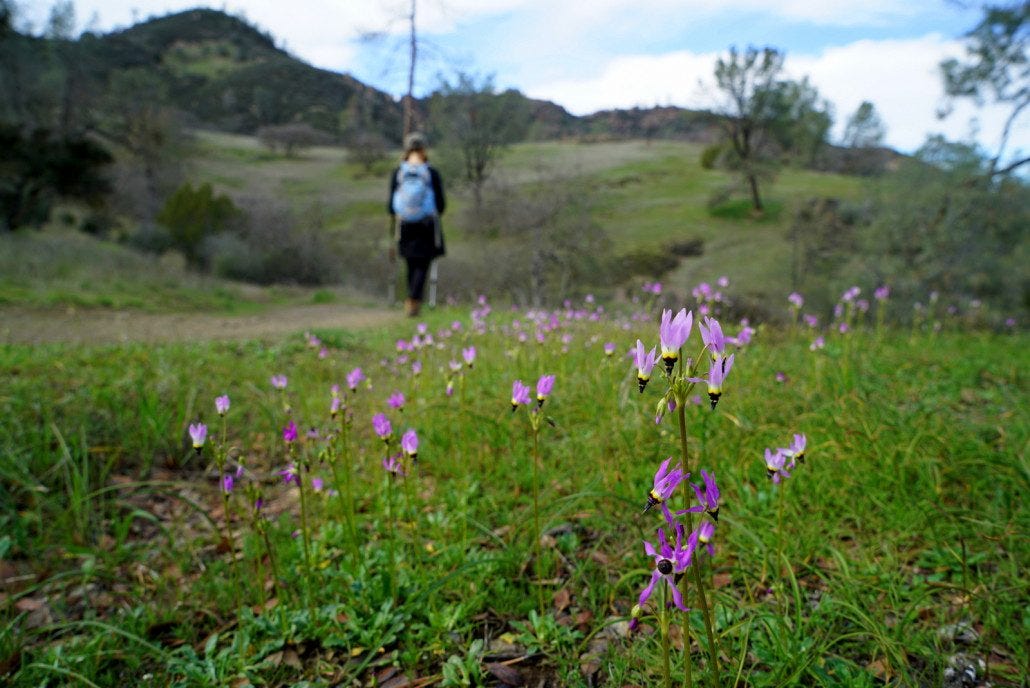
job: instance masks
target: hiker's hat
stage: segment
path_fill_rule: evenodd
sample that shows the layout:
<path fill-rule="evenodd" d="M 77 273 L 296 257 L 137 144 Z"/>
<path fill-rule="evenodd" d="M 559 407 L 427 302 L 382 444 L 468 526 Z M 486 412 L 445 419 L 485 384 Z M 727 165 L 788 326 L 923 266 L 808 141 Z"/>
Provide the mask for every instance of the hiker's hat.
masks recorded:
<path fill-rule="evenodd" d="M 415 150 L 424 151 L 427 147 L 427 143 L 425 135 L 420 132 L 411 132 L 404 138 L 405 150 L 410 152 Z"/>

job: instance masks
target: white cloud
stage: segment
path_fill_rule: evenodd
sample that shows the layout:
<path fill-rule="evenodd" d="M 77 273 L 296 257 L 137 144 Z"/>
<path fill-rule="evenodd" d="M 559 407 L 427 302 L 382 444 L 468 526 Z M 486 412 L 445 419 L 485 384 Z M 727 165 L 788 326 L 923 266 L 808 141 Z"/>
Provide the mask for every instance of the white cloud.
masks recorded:
<path fill-rule="evenodd" d="M 872 101 L 887 126 L 887 143 L 908 152 L 920 146 L 928 133 L 942 133 L 953 139 L 966 139 L 970 133 L 970 119 L 975 116 L 980 122 L 976 138 L 992 151 L 997 145 L 1006 112 L 1003 108 L 986 107 L 978 111 L 969 104 L 957 103 L 953 115 L 942 121 L 935 116 L 944 96 L 938 64 L 948 56 L 961 56 L 963 49 L 961 44 L 935 34 L 907 40 L 862 40 L 843 46 L 829 48 L 814 56 L 787 56 L 786 71 L 794 79 L 805 75 L 834 106 L 838 136 L 847 118 L 863 100 Z M 562 103 L 573 113 L 582 114 L 610 108 L 672 104 L 692 108 L 710 108 L 717 102 L 712 73 L 717 54 L 681 51 L 654 56 L 642 55 L 614 57 L 597 77 L 584 80 L 568 80 L 532 85 L 526 89 L 529 95 Z M 1026 118 L 1012 135 L 1010 148 L 1030 147 L 1030 132 Z"/>
<path fill-rule="evenodd" d="M 944 120 L 937 119 L 936 113 L 945 101 L 939 63 L 947 57 L 963 57 L 964 49 L 960 42 L 932 34 L 922 37 L 902 40 L 860 41 L 843 46 L 829 48 L 815 56 L 788 57 L 787 69 L 795 78 L 807 73 L 823 95 L 835 104 L 837 116 L 837 132 L 841 132 L 848 116 L 865 100 L 872 101 L 888 127 L 888 143 L 904 150 L 912 150 L 922 143 L 928 133 L 942 133 L 952 139 L 966 139 L 971 133 L 991 151 L 997 146 L 1006 113 L 1006 108 L 986 107 L 978 110 L 969 103 L 956 102 L 954 112 Z M 1023 127 L 1013 135 L 1012 144 L 1025 147 L 1028 143 L 1027 119 L 1023 119 Z M 979 132 L 971 132 L 970 120 L 979 119 Z"/>

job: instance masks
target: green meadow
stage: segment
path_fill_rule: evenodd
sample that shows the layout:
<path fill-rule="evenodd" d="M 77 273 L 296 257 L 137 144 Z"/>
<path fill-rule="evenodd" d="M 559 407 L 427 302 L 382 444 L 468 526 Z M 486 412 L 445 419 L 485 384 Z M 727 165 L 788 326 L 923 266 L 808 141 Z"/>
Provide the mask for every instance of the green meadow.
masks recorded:
<path fill-rule="evenodd" d="M 712 555 L 696 553 L 718 649 L 713 667 L 702 614 L 688 591 L 691 613 L 664 612 L 657 594 L 634 616 L 634 606 L 656 563 L 642 549 L 664 520 L 657 508 L 642 514 L 659 463 L 682 454 L 676 411 L 655 422 L 667 385 L 660 361 L 643 394 L 626 351 L 638 339 L 657 344 L 657 303 L 629 311 L 613 307 L 590 319 L 595 304 L 544 314 L 498 309 L 473 323 L 464 309 L 439 310 L 424 319 L 434 343 L 399 352 L 396 340 L 413 341 L 414 323 L 372 331 L 326 330 L 263 341 L 96 347 L 3 346 L 0 361 L 7 379 L 0 397 L 3 467 L 0 551 L 5 584 L 0 617 L 0 673 L 11 686 L 106 685 L 242 686 L 247 685 L 663 685 L 664 646 L 670 650 L 670 681 L 682 685 L 686 645 L 696 685 L 787 686 L 939 685 L 947 669 L 970 661 L 994 685 L 1020 685 L 1027 662 L 1027 490 L 1026 337 L 969 332 L 952 322 L 940 332 L 877 330 L 867 322 L 813 352 L 811 332 L 760 327 L 749 344 L 738 348 L 718 406 L 712 411 L 703 384 L 690 391 L 684 410 L 688 470 L 699 484 L 701 468 L 715 475 L 722 493 Z M 806 460 L 778 485 L 768 479 L 763 450 L 787 446 L 794 432 L 807 435 Z M 512 381 L 522 379 L 532 387 L 541 374 L 555 374 L 555 388 L 542 407 L 535 446 L 529 405 L 511 409 Z M 408 428 L 418 433 L 417 463 L 400 452 L 397 441 Z M 372 416 L 382 412 L 393 422 L 389 445 L 373 433 Z M 186 428 L 202 421 L 210 431 L 201 450 L 193 450 Z M 684 482 L 668 501 L 676 510 L 697 501 Z M 345 379 L 356 366 L 368 377 L 351 392 Z M 384 471 L 383 460 L 398 454 L 403 476 Z M 297 465 L 304 492 L 279 473 Z M 214 399 L 225 393 L 232 402 L 224 417 L 216 413 Z M 294 420 L 299 438 L 286 443 L 282 431 Z M 387 405 L 394 391 L 405 395 L 403 410 Z M 333 384 L 340 385 L 338 413 L 331 415 Z M 684 351 L 701 349 L 696 326 Z M 468 346 L 477 350 L 471 369 L 461 357 Z M 219 490 L 225 475 L 235 476 L 231 494 Z M 285 390 L 270 385 L 272 375 L 287 375 Z"/>
<path fill-rule="evenodd" d="M 46 342 L 0 345 L 0 680 L 12 686 L 657 686 L 938 686 L 971 669 L 981 685 L 1022 686 L 1028 664 L 1028 489 L 1027 339 L 1015 329 L 985 332 L 972 311 L 955 314 L 932 302 L 910 329 L 892 326 L 913 304 L 876 301 L 867 314 L 846 311 L 847 334 L 837 321 L 812 329 L 790 320 L 790 226 L 795 208 L 814 195 L 856 200 L 871 192 L 861 180 L 786 168 L 768 190 L 769 212 L 757 219 L 733 200 L 709 208 L 708 199 L 732 181 L 724 172 L 702 170 L 697 145 L 668 142 L 552 143 L 514 145 L 495 173 L 496 184 L 529 191 L 561 183 L 587 189 L 589 219 L 606 233 L 615 255 L 663 251 L 672 242 L 702 240 L 702 254 L 683 258 L 664 277 L 661 297 L 600 279 L 596 302 L 579 299 L 559 309 L 527 311 L 509 303 L 440 307 L 418 321 L 382 318 L 373 326 L 306 328 L 283 313 L 315 304 L 384 311 L 382 298 L 347 287 L 255 286 L 197 274 L 175 255 L 152 256 L 60 226 L 0 237 L 0 308 L 21 314 L 173 313 L 180 343 L 87 345 Z M 341 237 L 384 222 L 385 167 L 365 175 L 336 148 L 313 148 L 292 159 L 270 155 L 253 138 L 200 132 L 195 137 L 189 174 L 239 198 L 276 198 Z M 660 360 L 641 394 L 630 347 L 658 345 L 661 309 L 686 307 L 700 323 L 703 307 L 723 323 L 735 361 L 713 410 L 704 383 L 670 382 Z M 702 522 L 715 528 L 709 543 L 695 542 L 688 566 L 670 575 L 691 611 L 677 610 L 664 577 L 641 607 L 639 595 L 661 566 L 643 548 L 677 532 L 657 506 L 644 513 L 660 464 L 670 457 L 691 475 L 665 501 L 674 512 L 699 505 L 691 484 L 713 474 L 721 492 L 719 513 L 680 514 L 681 546 Z M 211 342 L 188 327 L 190 314 L 284 318 L 280 334 Z M 466 224 L 471 196 L 455 183 L 448 217 L 449 256 L 472 261 L 485 240 Z M 674 376 L 705 377 L 712 365 L 694 324 Z M 803 461 L 770 481 L 765 451 L 789 446 L 796 433 L 808 438 Z M 726 276 L 721 300 L 700 303 L 689 295 L 693 285 Z M 779 323 L 739 323 L 737 314 L 757 303 Z M 554 390 L 536 412 L 535 385 L 542 374 L 555 375 Z M 531 386 L 529 403 L 511 407 L 515 380 Z M 418 434 L 416 457 L 400 445 L 408 429 Z M 388 442 L 377 435 L 376 414 L 391 421 Z M 197 450 L 189 431 L 202 422 L 208 433 Z M 347 377 L 358 367 L 366 377 L 351 389 Z M 214 403 L 223 394 L 231 401 L 223 416 Z"/>

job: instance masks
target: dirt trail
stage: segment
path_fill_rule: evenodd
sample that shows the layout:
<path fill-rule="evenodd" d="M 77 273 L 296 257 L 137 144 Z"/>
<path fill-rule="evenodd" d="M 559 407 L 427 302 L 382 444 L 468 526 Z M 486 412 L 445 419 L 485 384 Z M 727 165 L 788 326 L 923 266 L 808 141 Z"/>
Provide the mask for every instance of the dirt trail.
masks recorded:
<path fill-rule="evenodd" d="M 88 309 L 40 310 L 16 307 L 0 307 L 0 343 L 32 344 L 57 342 L 87 344 L 103 344 L 133 342 L 145 343 L 248 339 L 280 335 L 316 328 L 338 328 L 357 329 L 384 326 L 399 322 L 403 317 L 399 311 L 373 309 L 335 304 L 271 307 L 256 314 L 235 315 L 196 313 L 144 313 L 129 311 Z"/>

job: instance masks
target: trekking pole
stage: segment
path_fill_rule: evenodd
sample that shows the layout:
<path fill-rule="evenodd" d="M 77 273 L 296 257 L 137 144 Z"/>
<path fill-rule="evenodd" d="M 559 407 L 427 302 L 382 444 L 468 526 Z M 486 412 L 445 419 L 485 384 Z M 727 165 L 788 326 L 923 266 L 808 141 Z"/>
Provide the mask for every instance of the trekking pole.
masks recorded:
<path fill-rule="evenodd" d="M 438 275 L 438 268 L 437 259 L 434 259 L 430 265 L 429 280 L 429 295 L 428 304 L 430 308 L 436 308 L 436 299 Z"/>
<path fill-rule="evenodd" d="M 391 215 L 389 221 L 389 234 L 388 255 L 392 264 L 392 268 L 390 278 L 387 289 L 387 298 L 388 302 L 391 306 L 396 304 L 397 300 L 397 287 L 399 280 L 399 262 L 396 253 L 395 240 L 397 229 L 397 219 L 395 215 Z"/>
<path fill-rule="evenodd" d="M 430 265 L 429 276 L 429 295 L 428 304 L 430 308 L 436 308 L 436 303 L 438 276 L 438 262 L 439 256 L 435 256 Z M 443 244 L 442 233 L 441 219 L 439 215 L 435 215 L 434 220 L 434 244 L 438 250 Z"/>

